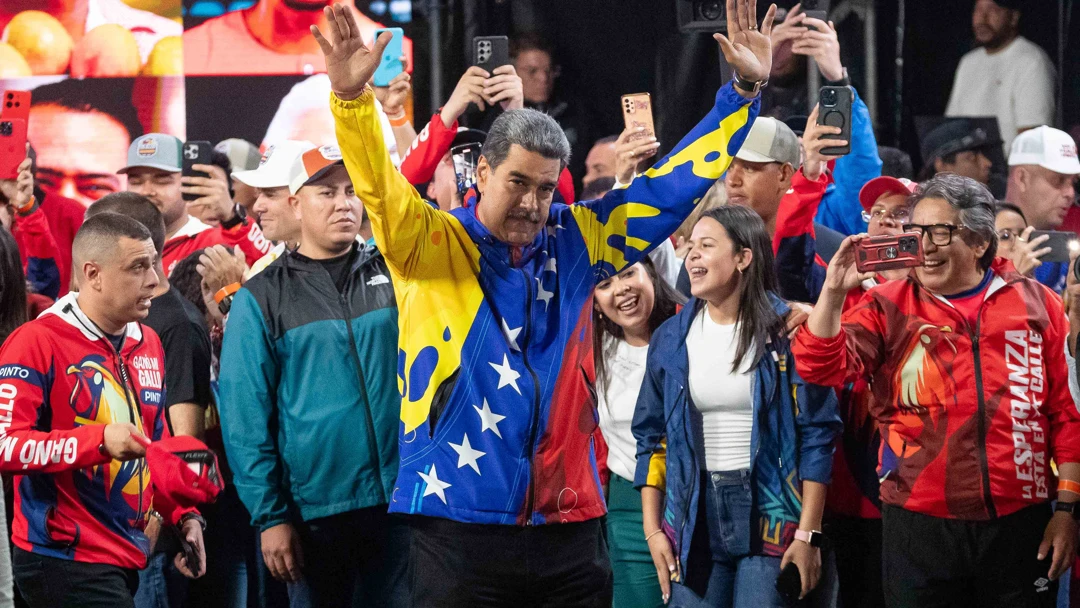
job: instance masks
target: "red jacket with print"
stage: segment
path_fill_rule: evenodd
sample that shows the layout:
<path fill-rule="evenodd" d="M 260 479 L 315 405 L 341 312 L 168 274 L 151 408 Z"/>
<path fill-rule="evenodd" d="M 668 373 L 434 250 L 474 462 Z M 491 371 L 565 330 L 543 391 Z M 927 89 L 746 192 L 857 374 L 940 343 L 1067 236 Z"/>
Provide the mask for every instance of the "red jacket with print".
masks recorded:
<path fill-rule="evenodd" d="M 987 520 L 1054 499 L 1056 484 L 1049 463 L 1080 463 L 1080 417 L 1069 393 L 1064 345 L 1069 330 L 1059 297 L 1034 280 L 1020 276 L 1007 261 L 998 258 L 993 265 L 994 275 L 974 326 L 946 300 L 928 292 L 912 277 L 871 288 L 857 305 L 842 315 L 843 330 L 833 339 L 816 338 L 807 328 L 797 333 L 793 348 L 799 373 L 809 382 L 839 386 L 861 378 L 869 381 L 872 395 L 868 405 L 881 430 L 880 469 L 882 502 L 932 516 L 968 520 Z"/>
<path fill-rule="evenodd" d="M 220 226 L 212 227 L 189 215 L 188 222 L 171 238 L 165 243 L 162 254 L 164 268 L 167 276 L 171 274 L 176 264 L 197 250 L 216 245 L 238 246 L 244 254 L 248 265 L 252 265 L 268 252 L 272 246 L 271 242 L 265 238 L 258 225 L 251 218 L 245 218 L 240 224 L 227 229 Z"/>
<path fill-rule="evenodd" d="M 79 308 L 74 292 L 60 299 L 38 319 L 25 324 L 9 336 L 0 352 L 0 473 L 13 474 L 15 491 L 12 541 L 21 549 L 56 558 L 137 569 L 145 568 L 149 543 L 143 532 L 153 500 L 149 470 L 144 459 L 119 462 L 100 452 L 106 423 L 132 423 L 154 441 L 169 435 L 164 415 L 164 356 L 158 336 L 149 328 L 137 323 L 128 324 L 120 353 Z"/>

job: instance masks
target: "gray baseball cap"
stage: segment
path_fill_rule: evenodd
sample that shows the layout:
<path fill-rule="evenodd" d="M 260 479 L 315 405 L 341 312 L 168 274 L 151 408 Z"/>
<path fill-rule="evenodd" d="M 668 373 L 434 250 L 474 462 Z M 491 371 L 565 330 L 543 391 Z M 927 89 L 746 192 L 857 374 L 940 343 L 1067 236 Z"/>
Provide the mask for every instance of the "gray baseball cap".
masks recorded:
<path fill-rule="evenodd" d="M 130 145 L 127 156 L 127 165 L 116 173 L 125 174 L 131 169 L 138 167 L 147 167 L 170 172 L 182 172 L 181 153 L 182 142 L 177 138 L 171 135 L 158 133 L 150 133 L 139 137 Z"/>
<path fill-rule="evenodd" d="M 758 116 L 755 120 L 745 140 L 736 157 L 748 162 L 761 163 L 767 163 L 776 162 L 784 164 L 789 164 L 796 169 L 801 166 L 801 148 L 795 133 L 784 123 L 774 118 Z"/>

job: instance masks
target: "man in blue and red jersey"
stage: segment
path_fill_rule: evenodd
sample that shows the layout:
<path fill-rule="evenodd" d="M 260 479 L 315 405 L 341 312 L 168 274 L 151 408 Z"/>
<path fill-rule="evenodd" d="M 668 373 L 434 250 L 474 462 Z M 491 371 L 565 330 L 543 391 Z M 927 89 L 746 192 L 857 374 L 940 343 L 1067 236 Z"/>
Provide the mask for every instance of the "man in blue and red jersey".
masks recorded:
<path fill-rule="evenodd" d="M 154 440 L 169 436 L 164 410 L 164 357 L 158 335 L 138 321 L 146 317 L 158 279 L 155 269 L 156 252 L 148 230 L 136 221 L 114 213 L 103 213 L 85 222 L 74 239 L 73 258 L 81 291 L 67 294 L 38 318 L 14 331 L 0 351 L 0 473 L 14 474 L 13 575 L 23 597 L 32 608 L 62 606 L 131 606 L 138 581 L 137 570 L 145 567 L 152 543 L 143 532 L 154 513 L 150 475 L 138 437 L 147 436 Z M 168 517 L 178 517 L 184 535 L 200 557 L 197 565 L 178 558 L 177 568 L 192 578 L 204 571 L 201 519 L 193 509 L 180 514 L 169 512 Z"/>

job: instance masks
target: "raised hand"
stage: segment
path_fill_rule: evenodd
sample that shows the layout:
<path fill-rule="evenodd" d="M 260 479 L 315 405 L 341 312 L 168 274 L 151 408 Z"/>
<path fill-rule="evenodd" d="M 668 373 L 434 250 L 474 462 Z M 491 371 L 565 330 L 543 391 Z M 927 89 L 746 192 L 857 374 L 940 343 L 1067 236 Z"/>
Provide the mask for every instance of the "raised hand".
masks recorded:
<path fill-rule="evenodd" d="M 483 95 L 490 106 L 499 103 L 504 110 L 521 109 L 523 105 L 523 84 L 513 65 L 504 65 L 494 69 L 491 77 L 484 81 Z"/>
<path fill-rule="evenodd" d="M 311 31 L 323 52 L 332 90 L 341 100 L 350 100 L 359 97 L 380 63 L 380 58 L 393 36 L 390 32 L 383 32 L 374 43 L 373 49 L 368 49 L 363 42 L 358 24 L 355 17 L 346 4 L 336 4 L 323 10 L 327 20 L 329 40 L 315 25 L 311 26 Z"/>
<path fill-rule="evenodd" d="M 796 54 L 812 57 L 816 62 L 823 76 L 830 81 L 837 81 L 843 79 L 843 66 L 840 55 L 840 47 L 834 25 L 831 21 L 827 23 L 813 18 L 806 18 L 801 22 L 808 27 L 793 43 L 792 52 Z"/>
<path fill-rule="evenodd" d="M 660 145 L 654 136 L 646 136 L 644 127 L 632 127 L 624 130 L 619 136 L 615 144 L 616 150 L 615 173 L 617 181 L 622 184 L 629 184 L 633 179 L 638 168 L 642 161 L 655 155 Z"/>
<path fill-rule="evenodd" d="M 474 104 L 482 111 L 486 109 L 484 92 L 485 84 L 491 76 L 486 70 L 477 66 L 469 67 L 459 80 L 449 99 L 444 105 L 440 114 L 444 124 L 448 129 L 466 111 L 470 103 Z"/>
<path fill-rule="evenodd" d="M 392 117 L 398 117 L 405 112 L 404 108 L 404 104 L 411 90 L 411 76 L 406 72 L 402 72 L 393 78 L 386 87 L 375 87 L 375 91 L 376 97 L 382 106 L 385 114 Z"/>
<path fill-rule="evenodd" d="M 741 78 L 750 81 L 763 81 L 769 77 L 772 63 L 772 46 L 771 37 L 776 9 L 776 5 L 771 5 L 763 20 L 760 31 L 757 25 L 757 0 L 726 0 L 728 36 L 718 33 L 714 35 L 727 62 Z"/>
<path fill-rule="evenodd" d="M 818 124 L 819 107 L 816 105 L 808 118 L 802 138 L 802 144 L 804 155 L 802 170 L 804 177 L 811 181 L 816 181 L 824 171 L 829 161 L 840 157 L 823 154 L 822 149 L 829 147 L 842 147 L 848 145 L 846 140 L 830 138 L 841 133 L 842 128 Z"/>

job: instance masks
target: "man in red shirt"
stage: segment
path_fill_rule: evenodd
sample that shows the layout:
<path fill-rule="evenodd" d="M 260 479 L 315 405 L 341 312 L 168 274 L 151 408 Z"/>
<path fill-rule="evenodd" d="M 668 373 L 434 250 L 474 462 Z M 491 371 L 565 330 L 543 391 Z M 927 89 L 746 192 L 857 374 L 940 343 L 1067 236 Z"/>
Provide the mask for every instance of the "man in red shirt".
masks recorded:
<path fill-rule="evenodd" d="M 166 275 L 170 275 L 175 264 L 196 250 L 215 245 L 239 246 L 245 255 L 248 265 L 252 264 L 268 252 L 271 246 L 256 223 L 243 215 L 230 197 L 224 171 L 217 166 L 195 164 L 193 169 L 210 174 L 210 178 L 181 176 L 181 141 L 168 134 L 151 133 L 138 137 L 129 147 L 127 165 L 118 172 L 127 175 L 127 189 L 149 198 L 161 212 L 166 225 L 166 240 L 162 256 Z M 218 227 L 210 227 L 189 214 L 188 209 L 206 205 L 221 221 Z M 183 193 L 200 197 L 189 202 L 183 200 Z"/>

